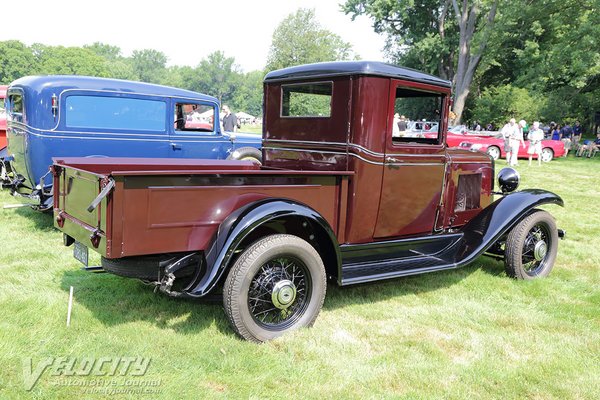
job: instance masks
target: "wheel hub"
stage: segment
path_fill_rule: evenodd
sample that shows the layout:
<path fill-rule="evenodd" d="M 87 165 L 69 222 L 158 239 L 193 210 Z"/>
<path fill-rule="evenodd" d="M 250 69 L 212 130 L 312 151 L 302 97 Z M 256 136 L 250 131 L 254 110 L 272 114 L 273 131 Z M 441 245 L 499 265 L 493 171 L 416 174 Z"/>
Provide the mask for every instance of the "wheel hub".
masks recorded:
<path fill-rule="evenodd" d="M 292 281 L 285 279 L 276 283 L 273 288 L 271 296 L 272 301 L 275 306 L 279 309 L 287 309 L 294 301 L 296 297 L 296 287 Z"/>
<path fill-rule="evenodd" d="M 546 256 L 548 249 L 546 242 L 542 240 L 540 240 L 535 244 L 534 251 L 534 256 L 537 261 L 540 261 Z"/>

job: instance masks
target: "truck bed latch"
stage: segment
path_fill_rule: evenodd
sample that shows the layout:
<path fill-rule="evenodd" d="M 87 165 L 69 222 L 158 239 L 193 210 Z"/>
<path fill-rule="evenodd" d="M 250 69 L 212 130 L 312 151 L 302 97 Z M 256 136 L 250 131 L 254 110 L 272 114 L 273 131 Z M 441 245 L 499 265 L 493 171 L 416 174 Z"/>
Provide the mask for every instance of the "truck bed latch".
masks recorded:
<path fill-rule="evenodd" d="M 112 178 L 108 178 L 106 185 L 104 187 L 98 195 L 91 203 L 86 210 L 90 213 L 96 209 L 99 204 L 109 193 L 115 186 L 115 182 Z"/>

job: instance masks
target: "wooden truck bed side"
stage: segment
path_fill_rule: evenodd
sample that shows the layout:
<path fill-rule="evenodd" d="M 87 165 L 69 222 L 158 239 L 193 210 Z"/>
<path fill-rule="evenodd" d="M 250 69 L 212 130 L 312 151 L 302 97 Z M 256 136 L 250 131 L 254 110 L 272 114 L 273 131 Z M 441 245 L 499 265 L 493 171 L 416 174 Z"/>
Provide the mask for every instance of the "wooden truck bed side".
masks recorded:
<path fill-rule="evenodd" d="M 312 208 L 325 218 L 336 234 L 344 231 L 346 199 L 348 177 L 351 173 L 261 169 L 248 162 L 229 162 L 225 164 L 202 161 L 174 164 L 155 160 L 149 163 L 145 161 L 64 159 L 55 161 L 55 183 L 60 188 L 55 203 L 56 222 L 66 234 L 87 245 L 96 240 L 96 250 L 107 258 L 204 250 L 209 246 L 219 225 L 235 210 L 247 204 L 260 200 L 278 198 L 296 201 Z M 87 208 L 111 179 L 115 186 L 95 209 L 88 213 Z"/>

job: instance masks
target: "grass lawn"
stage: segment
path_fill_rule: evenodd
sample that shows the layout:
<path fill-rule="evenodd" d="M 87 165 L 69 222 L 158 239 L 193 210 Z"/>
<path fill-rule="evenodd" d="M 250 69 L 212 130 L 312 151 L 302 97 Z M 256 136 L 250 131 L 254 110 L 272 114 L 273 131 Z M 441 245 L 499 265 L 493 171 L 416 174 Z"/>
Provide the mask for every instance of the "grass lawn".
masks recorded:
<path fill-rule="evenodd" d="M 244 124 L 239 130 L 239 132 L 247 133 L 262 134 L 262 124 L 258 125 L 256 125 Z"/>
<path fill-rule="evenodd" d="M 152 292 L 152 288 L 134 280 L 82 271 L 72 255 L 72 248 L 63 247 L 61 234 L 52 227 L 52 217 L 25 208 L 0 210 L 0 273 L 0 398 L 78 398 L 101 397 L 99 388 L 134 389 L 147 383 L 147 398 L 299 398 L 349 399 L 388 398 L 600 399 L 600 157 L 591 160 L 568 158 L 529 167 L 521 160 L 522 188 L 540 187 L 562 195 L 567 207 L 545 206 L 556 218 L 558 226 L 568 231 L 566 240 L 560 242 L 557 262 L 549 278 L 528 282 L 507 279 L 501 262 L 483 258 L 463 269 L 346 288 L 329 285 L 324 307 L 312 330 L 307 328 L 261 346 L 243 341 L 234 336 L 219 302 L 196 302 L 172 299 Z M 152 359 L 144 376 L 77 376 L 53 375 L 53 370 L 45 370 L 31 391 L 24 390 L 23 363 L 30 357 L 34 368 L 49 357 L 64 357 L 79 364 L 84 357 L 143 357 Z M 65 326 L 70 286 L 75 287 L 71 326 Z M 16 203 L 6 192 L 1 192 L 0 205 Z M 122 397 L 140 398 L 139 392 L 132 391 Z M 498 161 L 497 172 L 506 162 Z"/>

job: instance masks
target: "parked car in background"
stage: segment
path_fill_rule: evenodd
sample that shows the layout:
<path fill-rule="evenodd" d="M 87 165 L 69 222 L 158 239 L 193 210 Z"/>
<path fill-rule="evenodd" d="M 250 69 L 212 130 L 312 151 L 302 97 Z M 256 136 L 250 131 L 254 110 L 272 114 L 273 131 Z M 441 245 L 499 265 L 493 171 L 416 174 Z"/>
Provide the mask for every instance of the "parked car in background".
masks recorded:
<path fill-rule="evenodd" d="M 7 144 L 6 135 L 6 114 L 5 105 L 4 101 L 6 96 L 6 91 L 8 86 L 4 85 L 0 85 L 0 157 L 4 157 L 7 155 L 6 148 Z"/>
<path fill-rule="evenodd" d="M 446 144 L 450 147 L 459 147 L 462 142 L 467 141 L 474 138 L 486 138 L 490 137 L 490 132 L 480 131 L 468 131 L 465 125 L 458 125 L 449 129 L 446 136 Z M 437 126 L 435 126 L 435 129 L 424 133 L 423 137 L 428 138 L 435 138 L 437 135 Z"/>
<path fill-rule="evenodd" d="M 53 157 L 77 156 L 96 157 L 115 157 L 229 159 L 249 159 L 261 162 L 261 139 L 259 135 L 222 132 L 219 123 L 219 103 L 216 98 L 186 90 L 151 84 L 121 80 L 76 76 L 29 76 L 14 81 L 7 90 L 7 117 L 8 155 L 4 158 L 3 185 L 32 205 L 41 209 L 52 207 L 52 179 L 47 177 Z"/>
<path fill-rule="evenodd" d="M 460 147 L 472 150 L 486 153 L 496 160 L 501 157 L 505 157 L 506 153 L 504 150 L 504 140 L 500 133 L 492 137 L 473 137 L 460 143 Z M 562 157 L 565 153 L 564 142 L 553 140 L 542 140 L 542 151 L 541 155 L 542 161 L 547 162 L 551 161 L 554 157 Z M 527 151 L 529 147 L 529 141 L 525 139 L 525 147 L 520 146 L 518 156 L 520 158 L 529 158 Z M 537 155 L 533 154 L 534 159 L 537 159 Z"/>

